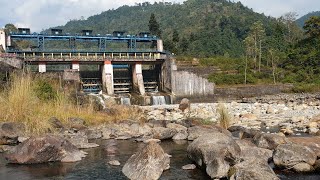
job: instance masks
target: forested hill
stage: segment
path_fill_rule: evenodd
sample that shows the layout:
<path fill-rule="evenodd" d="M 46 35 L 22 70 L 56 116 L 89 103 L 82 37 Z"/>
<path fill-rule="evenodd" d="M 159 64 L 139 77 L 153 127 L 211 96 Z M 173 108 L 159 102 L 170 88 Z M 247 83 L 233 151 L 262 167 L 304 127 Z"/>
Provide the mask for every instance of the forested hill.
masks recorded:
<path fill-rule="evenodd" d="M 320 16 L 320 11 L 314 11 L 316 12 L 312 12 L 305 15 L 296 20 L 296 22 L 298 25 L 298 26 L 302 28 L 303 27 L 305 22 L 312 16 Z"/>
<path fill-rule="evenodd" d="M 177 4 L 165 2 L 160 2 L 152 4 L 147 2 L 130 6 L 123 6 L 117 9 L 103 12 L 101 14 L 92 16 L 87 19 L 69 21 L 65 26 L 58 26 L 64 30 L 64 32 L 76 33 L 84 29 L 91 29 L 98 34 L 106 34 L 111 33 L 116 30 L 125 30 L 129 34 L 136 34 L 140 32 L 149 31 L 148 25 L 151 13 L 154 13 L 162 31 L 162 38 L 165 42 L 166 49 L 176 53 L 203 56 L 221 55 L 240 56 L 244 54 L 243 42 L 250 28 L 254 22 L 261 21 L 264 27 L 267 36 L 273 34 L 273 26 L 275 19 L 254 12 L 250 9 L 244 6 L 239 2 L 235 3 L 228 0 L 188 0 L 181 4 Z M 172 38 L 173 34 L 175 34 L 176 38 Z"/>

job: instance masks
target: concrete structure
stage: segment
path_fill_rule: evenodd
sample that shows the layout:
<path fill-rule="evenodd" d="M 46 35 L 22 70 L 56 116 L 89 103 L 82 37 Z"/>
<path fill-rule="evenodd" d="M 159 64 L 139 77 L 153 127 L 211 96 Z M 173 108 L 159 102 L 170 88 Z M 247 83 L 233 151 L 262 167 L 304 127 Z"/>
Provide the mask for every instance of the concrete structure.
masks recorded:
<path fill-rule="evenodd" d="M 112 95 L 114 94 L 114 90 L 113 73 L 113 67 L 111 61 L 107 60 L 103 62 L 105 63 L 104 64 L 102 68 L 102 82 L 104 91 L 107 92 L 108 95 Z"/>
<path fill-rule="evenodd" d="M 214 84 L 209 82 L 205 79 L 194 74 L 177 70 L 174 59 L 164 51 L 162 40 L 148 34 L 144 33 L 137 36 L 131 36 L 117 33 L 116 36 L 96 36 L 91 33 L 83 35 L 65 35 L 59 30 L 53 30 L 52 35 L 34 34 L 29 34 L 30 31 L 25 31 L 21 34 L 12 34 L 7 37 L 10 41 L 19 40 L 38 42 L 38 46 L 26 50 L 6 46 L 6 37 L 4 30 L 0 40 L 6 49 L 6 53 L 0 53 L 0 61 L 9 64 L 17 64 L 17 62 L 41 73 L 46 73 L 63 72 L 63 79 L 67 81 L 79 82 L 83 91 L 97 93 L 102 90 L 109 95 L 124 93 L 136 93 L 142 96 L 144 102 L 148 101 L 151 102 L 151 95 L 158 91 L 167 93 L 179 97 L 203 96 L 204 97 L 213 95 Z M 71 48 L 59 50 L 47 48 L 45 41 L 67 41 Z M 93 47 L 88 50 L 77 49 L 76 42 L 91 42 L 97 42 L 98 47 Z M 123 43 L 125 49 L 109 49 L 108 46 L 110 42 Z M 145 49 L 145 47 L 150 47 L 155 44 L 158 45 L 152 49 Z M 140 43 L 150 43 L 141 47 Z M 96 48 L 95 51 L 90 49 Z"/>
<path fill-rule="evenodd" d="M 6 40 L 6 35 L 4 29 L 0 29 L 0 53 L 2 49 L 3 50 L 6 51 L 6 45 L 7 47 L 6 43 L 7 39 Z"/>

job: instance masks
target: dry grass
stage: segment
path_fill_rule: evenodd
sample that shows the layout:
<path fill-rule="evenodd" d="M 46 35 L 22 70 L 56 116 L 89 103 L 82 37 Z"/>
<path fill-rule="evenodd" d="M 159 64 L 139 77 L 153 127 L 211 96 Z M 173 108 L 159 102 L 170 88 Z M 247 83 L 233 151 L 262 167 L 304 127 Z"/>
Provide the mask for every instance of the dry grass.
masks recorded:
<path fill-rule="evenodd" d="M 95 110 L 93 103 L 89 103 L 85 105 L 78 105 L 72 102 L 67 94 L 57 91 L 55 99 L 45 101 L 38 98 L 35 89 L 37 78 L 33 77 L 29 74 L 16 74 L 12 76 L 11 81 L 3 92 L 0 93 L 0 121 L 15 122 L 19 122 L 25 124 L 28 134 L 42 134 L 53 130 L 48 120 L 52 117 L 56 117 L 64 124 L 68 127 L 68 118 L 72 117 L 76 117 L 84 119 L 88 125 L 96 125 L 104 123 L 116 122 L 120 120 L 131 119 L 135 119 L 140 117 L 140 111 L 136 108 L 117 105 L 113 106 L 113 110 L 108 113 Z"/>
<path fill-rule="evenodd" d="M 225 129 L 228 129 L 230 127 L 231 123 L 231 117 L 228 110 L 223 104 L 219 104 L 218 106 L 218 110 L 217 108 L 219 115 L 220 115 L 218 120 L 221 127 Z"/>

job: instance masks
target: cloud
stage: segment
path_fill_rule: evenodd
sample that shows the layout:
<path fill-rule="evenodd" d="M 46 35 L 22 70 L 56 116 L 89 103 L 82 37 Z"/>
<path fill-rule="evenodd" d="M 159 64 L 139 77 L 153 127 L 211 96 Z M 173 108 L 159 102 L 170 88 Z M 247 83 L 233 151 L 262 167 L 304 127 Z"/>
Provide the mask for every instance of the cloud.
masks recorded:
<path fill-rule="evenodd" d="M 148 0 L 24 0 L 0 0 L 0 10 L 1 14 L 0 21 L 0 27 L 3 27 L 7 23 L 12 23 L 19 27 L 30 27 L 32 31 L 36 31 L 38 32 L 44 29 L 55 26 L 62 25 L 73 19 L 79 19 L 82 17 L 86 18 L 92 15 L 98 14 L 109 9 L 114 9 L 124 5 L 133 5 L 136 3 L 141 3 Z M 258 12 L 277 17 L 287 12 L 294 11 L 302 15 L 311 11 L 319 10 L 320 4 L 320 0 L 288 0 L 284 1 L 280 0 L 240 0 L 245 5 Z M 164 0 L 179 3 L 185 0 Z M 155 0 L 150 0 L 148 1 L 154 3 Z M 238 2 L 239 0 L 233 0 Z M 156 0 L 157 1 L 163 1 L 161 0 Z"/>

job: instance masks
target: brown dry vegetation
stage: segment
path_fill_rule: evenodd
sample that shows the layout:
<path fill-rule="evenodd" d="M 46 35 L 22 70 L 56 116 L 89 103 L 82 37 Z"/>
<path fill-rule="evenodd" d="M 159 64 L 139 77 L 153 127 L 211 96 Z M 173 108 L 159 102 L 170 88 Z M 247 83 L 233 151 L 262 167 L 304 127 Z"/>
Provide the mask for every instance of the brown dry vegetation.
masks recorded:
<path fill-rule="evenodd" d="M 52 117 L 58 118 L 64 125 L 69 126 L 68 122 L 68 118 L 72 117 L 76 117 L 84 119 L 88 125 L 98 125 L 104 123 L 116 122 L 122 120 L 128 119 L 139 120 L 141 113 L 138 108 L 116 105 L 112 105 L 112 111 L 108 113 L 101 111 L 97 111 L 94 107 L 93 101 L 90 101 L 84 105 L 80 105 L 71 100 L 70 95 L 67 93 L 57 89 L 59 85 L 55 84 L 52 85 L 54 94 L 49 100 L 44 100 L 40 97 L 36 87 L 38 82 L 44 80 L 36 76 L 36 77 L 26 73 L 12 75 L 11 80 L 8 84 L 5 89 L 0 92 L 0 121 L 7 122 L 19 122 L 25 124 L 28 134 L 41 134 L 53 130 L 48 120 Z"/>

